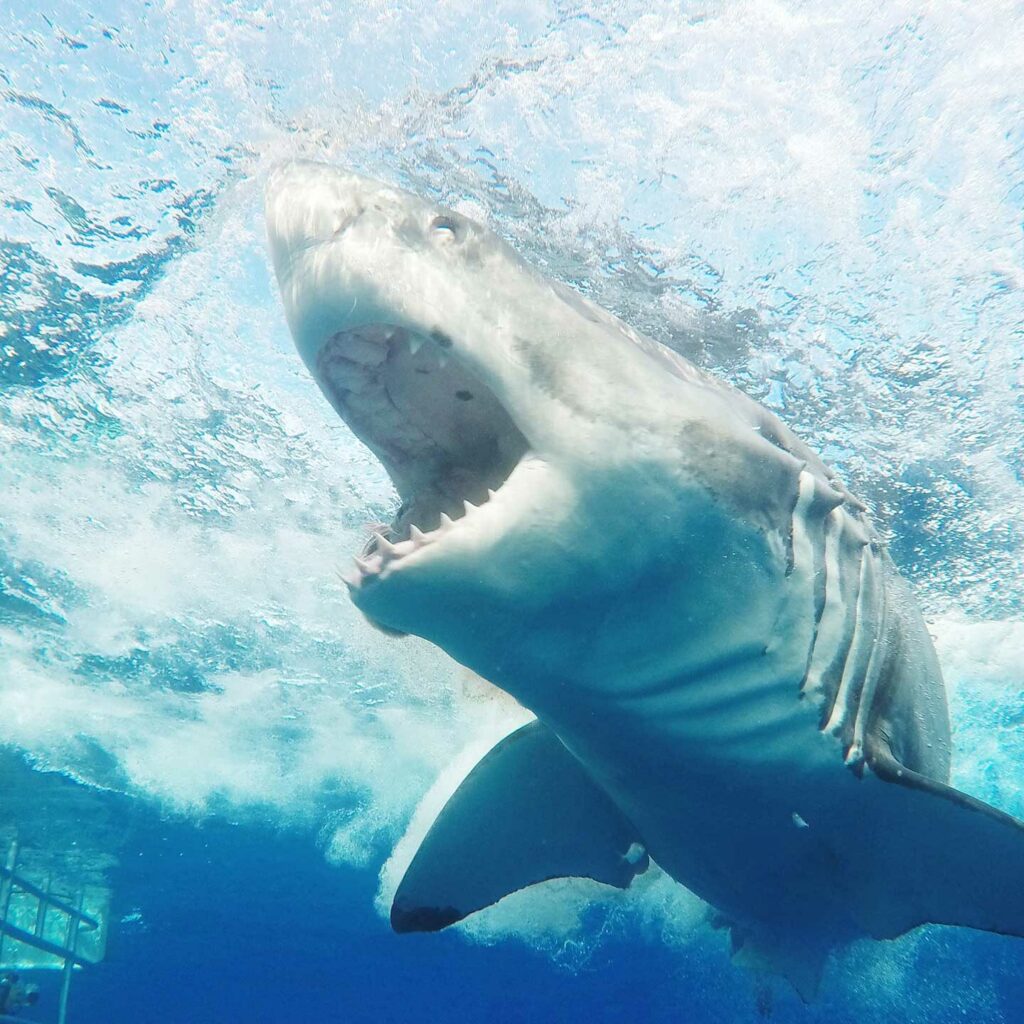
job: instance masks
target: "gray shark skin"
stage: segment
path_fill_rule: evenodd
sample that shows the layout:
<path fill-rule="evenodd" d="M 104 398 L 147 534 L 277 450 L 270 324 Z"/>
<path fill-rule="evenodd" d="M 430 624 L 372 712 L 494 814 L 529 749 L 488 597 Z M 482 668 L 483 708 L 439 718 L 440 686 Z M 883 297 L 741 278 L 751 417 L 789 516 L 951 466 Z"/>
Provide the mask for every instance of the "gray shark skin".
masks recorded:
<path fill-rule="evenodd" d="M 537 720 L 503 741 L 469 774 L 425 837 L 396 894 L 391 921 L 398 932 L 442 928 L 528 884 L 574 874 L 624 887 L 650 860 L 711 904 L 730 931 L 737 959 L 787 976 L 806 999 L 813 995 L 829 948 L 862 935 L 888 939 L 929 921 L 1024 935 L 1024 825 L 949 787 L 949 728 L 944 685 L 931 641 L 912 596 L 882 546 L 866 511 L 813 452 L 771 413 L 557 282 L 548 281 L 487 228 L 401 190 L 328 166 L 296 161 L 274 170 L 265 193 L 269 244 L 286 314 L 299 353 L 332 406 L 384 465 L 402 501 L 394 523 L 364 550 L 347 582 L 356 607 L 387 633 L 421 635 L 531 709 Z"/>

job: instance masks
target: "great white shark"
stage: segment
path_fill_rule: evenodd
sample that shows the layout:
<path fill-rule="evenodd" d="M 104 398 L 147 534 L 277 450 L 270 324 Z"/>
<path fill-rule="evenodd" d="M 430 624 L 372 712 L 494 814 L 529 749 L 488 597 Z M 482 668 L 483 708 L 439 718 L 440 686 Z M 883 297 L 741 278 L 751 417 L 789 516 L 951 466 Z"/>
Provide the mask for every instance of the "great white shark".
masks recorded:
<path fill-rule="evenodd" d="M 386 632 L 419 635 L 513 696 L 537 718 L 501 742 L 470 772 L 426 834 L 395 895 L 390 921 L 398 932 L 443 928 L 525 886 L 556 877 L 583 876 L 623 888 L 652 861 L 714 907 L 738 957 L 788 977 L 805 998 L 814 994 L 830 947 L 861 936 L 889 939 L 929 921 L 1024 936 L 1024 824 L 949 786 L 950 732 L 943 678 L 925 622 L 864 507 L 805 443 L 765 408 L 536 269 L 481 224 L 405 191 L 328 165 L 293 161 L 273 171 L 265 193 L 269 244 L 287 319 L 299 353 L 328 401 L 384 466 L 401 500 L 395 520 L 364 549 L 347 581 L 355 606 Z"/>

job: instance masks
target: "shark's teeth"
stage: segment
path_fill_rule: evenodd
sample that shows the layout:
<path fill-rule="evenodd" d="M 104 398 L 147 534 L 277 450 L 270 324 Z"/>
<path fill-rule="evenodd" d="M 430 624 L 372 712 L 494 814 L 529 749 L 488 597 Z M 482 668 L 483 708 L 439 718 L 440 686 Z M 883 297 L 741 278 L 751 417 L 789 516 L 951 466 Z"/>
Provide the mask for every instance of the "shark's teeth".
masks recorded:
<path fill-rule="evenodd" d="M 341 582 L 351 589 L 358 587 L 361 584 L 362 576 L 360 572 L 344 572 L 338 567 L 336 574 Z"/>
<path fill-rule="evenodd" d="M 367 577 L 376 577 L 407 556 L 439 540 L 441 536 L 471 514 L 475 513 L 497 495 L 495 490 L 487 488 L 487 499 L 478 506 L 466 498 L 463 502 L 464 515 L 455 521 L 447 512 L 440 512 L 438 528 L 426 532 L 414 524 L 408 525 L 408 540 L 394 541 L 394 528 L 377 523 L 372 530 L 371 539 L 362 555 L 354 559 L 356 572 L 342 577 L 349 587 L 359 587 Z"/>
<path fill-rule="evenodd" d="M 389 541 L 383 533 L 378 532 L 376 535 L 378 540 L 378 550 L 385 555 L 393 557 L 397 555 L 397 547 Z"/>
<path fill-rule="evenodd" d="M 422 336 L 415 333 L 410 332 L 408 336 L 409 346 L 410 353 L 415 356 L 422 346 L 424 340 Z"/>

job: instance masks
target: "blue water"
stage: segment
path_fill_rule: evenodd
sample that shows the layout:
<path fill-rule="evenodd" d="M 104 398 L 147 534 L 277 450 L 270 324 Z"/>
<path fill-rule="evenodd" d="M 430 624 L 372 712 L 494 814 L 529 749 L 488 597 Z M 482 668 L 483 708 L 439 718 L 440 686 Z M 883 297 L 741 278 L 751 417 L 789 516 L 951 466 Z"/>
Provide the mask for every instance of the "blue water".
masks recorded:
<path fill-rule="evenodd" d="M 871 506 L 929 618 L 952 694 L 958 786 L 1024 815 L 1024 588 L 1024 103 L 1021 5 L 717 2 L 383 1 L 379 3 L 9 2 L 0 6 L 0 747 L 68 786 L 91 786 L 88 808 L 38 802 L 20 782 L 4 795 L 0 825 L 33 814 L 24 866 L 100 881 L 110 897 L 108 957 L 74 979 L 70 1021 L 749 1021 L 768 1005 L 776 1021 L 1021 1021 L 1024 942 L 939 928 L 839 952 L 828 966 L 820 1002 L 807 1009 L 781 984 L 768 996 L 738 967 L 692 897 L 654 877 L 624 896 L 575 885 L 545 886 L 445 935 L 393 937 L 383 914 L 392 852 L 452 754 L 502 733 L 512 714 L 424 644 L 385 642 L 354 614 L 333 571 L 395 505 L 383 472 L 327 408 L 293 353 L 265 255 L 259 195 L 269 167 L 296 155 L 354 165 L 486 220 L 536 264 L 755 396 L 794 426 Z M 56 976 L 39 971 L 40 1022 L 54 1018 Z"/>

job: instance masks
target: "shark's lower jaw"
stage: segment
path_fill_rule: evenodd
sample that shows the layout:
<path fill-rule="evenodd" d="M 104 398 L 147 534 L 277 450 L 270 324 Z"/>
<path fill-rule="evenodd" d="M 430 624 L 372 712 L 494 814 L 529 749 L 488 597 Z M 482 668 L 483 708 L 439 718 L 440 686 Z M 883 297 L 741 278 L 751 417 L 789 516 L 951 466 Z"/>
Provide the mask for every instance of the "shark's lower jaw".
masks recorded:
<path fill-rule="evenodd" d="M 516 468 L 528 458 L 530 445 L 496 395 L 451 354 L 451 342 L 438 330 L 425 335 L 389 323 L 370 323 L 335 331 L 319 346 L 314 373 L 322 390 L 353 431 L 381 461 L 398 490 L 402 504 L 393 522 L 376 530 L 355 560 L 355 570 L 343 576 L 358 604 L 358 592 L 384 584 L 395 573 L 417 565 L 436 565 L 456 550 L 465 558 L 474 547 L 484 548 L 494 543 L 516 516 L 516 503 L 503 487 Z"/>

